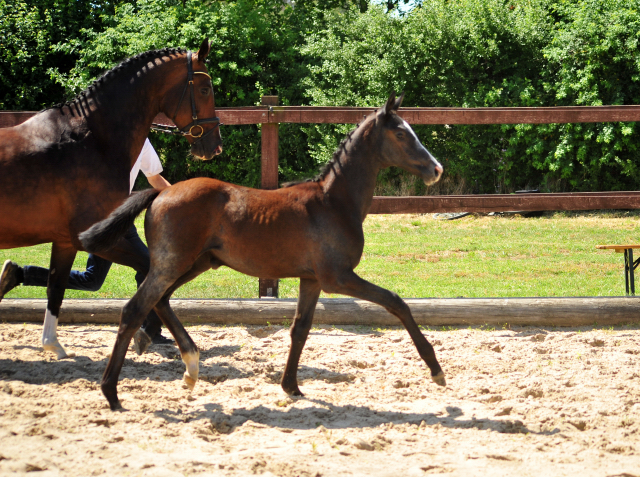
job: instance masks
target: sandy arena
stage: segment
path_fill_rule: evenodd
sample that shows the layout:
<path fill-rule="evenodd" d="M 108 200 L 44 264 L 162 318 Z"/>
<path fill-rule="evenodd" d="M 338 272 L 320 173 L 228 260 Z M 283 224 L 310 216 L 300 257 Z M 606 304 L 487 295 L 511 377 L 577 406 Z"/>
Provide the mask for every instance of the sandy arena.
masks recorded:
<path fill-rule="evenodd" d="M 60 342 L 78 357 L 58 361 L 40 349 L 41 324 L 0 324 L 0 475 L 54 476 L 117 475 L 130 476 L 235 476 L 257 474 L 265 476 L 418 476 L 438 474 L 461 476 L 640 476 L 640 326 L 605 329 L 550 329 L 526 328 L 489 330 L 461 328 L 424 332 L 435 348 L 449 384 L 445 389 L 434 385 L 404 328 L 314 327 L 302 356 L 299 376 L 304 398 L 290 399 L 280 388 L 279 381 L 289 347 L 288 330 L 281 326 L 259 327 L 192 326 L 187 328 L 201 351 L 200 380 L 192 393 L 182 383 L 183 366 L 176 347 L 155 345 L 141 358 L 130 348 L 118 389 L 125 412 L 110 412 L 98 384 L 115 338 L 116 326 L 64 325 L 59 328 Z"/>

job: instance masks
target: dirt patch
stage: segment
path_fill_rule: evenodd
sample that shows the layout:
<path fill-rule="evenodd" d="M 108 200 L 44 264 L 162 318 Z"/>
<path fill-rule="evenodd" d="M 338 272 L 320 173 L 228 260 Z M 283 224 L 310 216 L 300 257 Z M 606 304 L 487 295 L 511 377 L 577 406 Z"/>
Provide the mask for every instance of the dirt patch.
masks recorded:
<path fill-rule="evenodd" d="M 177 476 L 198 475 L 333 476 L 337 475 L 418 476 L 444 473 L 451 475 L 521 475 L 640 476 L 640 330 L 633 328 L 561 330 L 522 328 L 508 330 L 454 329 L 424 332 L 434 345 L 448 381 L 446 389 L 434 385 L 405 330 L 355 327 L 314 327 L 302 356 L 299 375 L 305 398 L 291 399 L 280 390 L 279 382 L 289 346 L 288 330 L 281 327 L 195 326 L 187 328 L 201 350 L 201 379 L 192 393 L 182 383 L 184 368 L 175 346 L 154 346 L 142 358 L 129 351 L 118 388 L 125 412 L 110 412 L 98 384 L 114 341 L 116 327 L 91 325 L 60 326 L 60 342 L 78 356 L 59 361 L 39 349 L 40 325 L 0 323 L 0 474 Z"/>

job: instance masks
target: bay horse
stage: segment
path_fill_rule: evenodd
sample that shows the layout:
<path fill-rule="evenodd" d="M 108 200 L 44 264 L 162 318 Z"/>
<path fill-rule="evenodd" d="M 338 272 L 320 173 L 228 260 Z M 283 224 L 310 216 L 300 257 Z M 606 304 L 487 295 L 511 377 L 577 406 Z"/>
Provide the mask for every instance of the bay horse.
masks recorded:
<path fill-rule="evenodd" d="M 57 340 L 57 322 L 69 274 L 77 251 L 84 249 L 78 238 L 79 233 L 106 217 L 129 196 L 130 172 L 142 148 L 155 116 L 161 112 L 170 117 L 191 144 L 191 154 L 206 161 L 221 152 L 221 139 L 212 86 L 205 63 L 210 47 L 205 38 L 196 54 L 179 49 L 164 49 L 146 52 L 125 60 L 105 74 L 72 100 L 38 113 L 22 124 L 0 130 L 0 248 L 4 249 L 52 242 L 46 309 L 42 339 L 43 349 L 56 353 L 59 359 L 69 356 Z M 120 240 L 114 247 L 99 254 L 102 258 L 131 267 L 140 272 L 147 272 L 148 261 L 137 254 L 125 240 Z"/>
<path fill-rule="evenodd" d="M 432 380 L 439 385 L 446 385 L 445 378 L 432 346 L 420 331 L 406 303 L 396 294 L 366 281 L 353 272 L 363 254 L 364 238 L 362 224 L 371 205 L 377 175 L 381 169 L 391 166 L 400 167 L 422 178 L 427 185 L 441 178 L 442 167 L 419 141 L 409 124 L 396 114 L 403 97 L 392 94 L 384 106 L 370 115 L 348 135 L 322 172 L 312 180 L 274 190 L 257 190 L 206 178 L 198 178 L 178 183 L 160 193 L 152 189 L 133 195 L 107 219 L 95 225 L 79 236 L 86 249 L 96 252 L 107 250 L 132 224 L 136 216 L 146 208 L 145 229 L 151 256 L 150 270 L 144 282 L 122 311 L 116 341 L 101 382 L 101 388 L 112 410 L 121 408 L 117 393 L 117 382 L 130 341 L 149 311 L 154 308 L 176 340 L 186 367 L 184 380 L 191 390 L 197 381 L 199 351 L 170 307 L 169 299 L 176 289 L 210 268 L 215 269 L 223 265 L 252 276 L 273 278 L 300 277 L 298 307 L 290 332 L 292 342 L 281 384 L 284 391 L 293 395 L 302 395 L 297 382 L 298 363 L 311 326 L 315 307 L 321 291 L 351 296 L 381 305 L 398 318 L 409 333 L 420 355 L 430 369 Z"/>

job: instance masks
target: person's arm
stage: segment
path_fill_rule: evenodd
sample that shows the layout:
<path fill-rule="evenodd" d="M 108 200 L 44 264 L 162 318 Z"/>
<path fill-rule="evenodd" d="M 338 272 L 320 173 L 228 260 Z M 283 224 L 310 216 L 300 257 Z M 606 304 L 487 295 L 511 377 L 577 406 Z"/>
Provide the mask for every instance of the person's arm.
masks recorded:
<path fill-rule="evenodd" d="M 147 179 L 150 185 L 155 189 L 161 191 L 171 186 L 171 184 L 163 177 L 159 174 L 155 174 L 157 175 L 148 176 Z"/>

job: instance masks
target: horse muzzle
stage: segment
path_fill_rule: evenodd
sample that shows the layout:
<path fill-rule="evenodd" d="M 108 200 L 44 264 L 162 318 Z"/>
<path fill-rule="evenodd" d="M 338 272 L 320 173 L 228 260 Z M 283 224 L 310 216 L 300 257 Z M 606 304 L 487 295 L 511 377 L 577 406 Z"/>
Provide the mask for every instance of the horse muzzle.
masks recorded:
<path fill-rule="evenodd" d="M 433 185 L 441 179 L 443 172 L 443 168 L 438 162 L 434 160 L 435 164 L 431 167 L 420 168 L 421 170 L 421 177 L 426 186 Z"/>
<path fill-rule="evenodd" d="M 190 151 L 192 155 L 202 160 L 210 160 L 214 157 L 222 152 L 222 139 L 219 133 L 219 127 L 214 127 L 194 140 L 191 146 L 191 150 Z"/>

